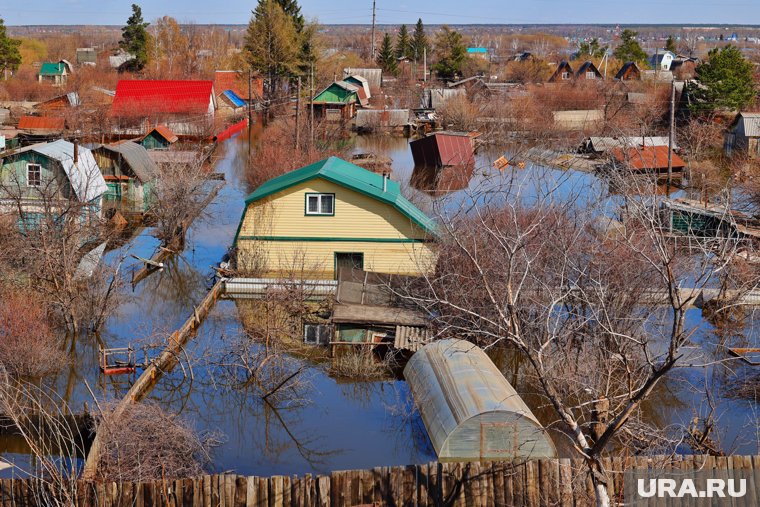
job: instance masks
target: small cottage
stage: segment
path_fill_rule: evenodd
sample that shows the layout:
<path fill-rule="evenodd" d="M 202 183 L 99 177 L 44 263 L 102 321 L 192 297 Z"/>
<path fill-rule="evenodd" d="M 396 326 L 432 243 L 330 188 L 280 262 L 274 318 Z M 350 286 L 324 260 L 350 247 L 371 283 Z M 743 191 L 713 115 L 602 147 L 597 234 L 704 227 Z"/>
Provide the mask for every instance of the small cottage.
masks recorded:
<path fill-rule="evenodd" d="M 573 70 L 569 62 L 563 60 L 558 64 L 557 68 L 548 81 L 550 83 L 571 81 L 575 75 Z"/>
<path fill-rule="evenodd" d="M 132 141 L 101 145 L 92 150 L 94 156 L 108 187 L 108 191 L 103 196 L 105 204 L 114 204 L 123 211 L 141 213 L 147 210 L 150 203 L 151 190 L 158 175 L 158 167 L 143 146 Z"/>
<path fill-rule="evenodd" d="M 139 142 L 146 150 L 168 150 L 172 145 L 178 141 L 178 137 L 165 125 L 157 125 L 150 130 Z"/>
<path fill-rule="evenodd" d="M 671 66 L 676 57 L 674 53 L 670 51 L 662 49 L 657 51 L 649 60 L 650 68 L 665 71 L 671 71 Z"/>
<path fill-rule="evenodd" d="M 312 101 L 314 108 L 314 114 L 316 118 L 332 122 L 336 122 L 347 121 L 354 117 L 359 101 L 359 94 L 361 89 L 357 86 L 343 81 L 335 81 L 315 96 Z"/>
<path fill-rule="evenodd" d="M 594 64 L 590 61 L 585 61 L 575 74 L 575 78 L 581 80 L 599 80 L 604 79 L 602 75 Z"/>
<path fill-rule="evenodd" d="M 97 53 L 95 48 L 89 47 L 84 48 L 76 48 L 76 61 L 78 65 L 96 66 L 97 62 Z"/>
<path fill-rule="evenodd" d="M 367 79 L 359 75 L 352 75 L 347 77 L 342 80 L 348 83 L 352 84 L 363 89 L 367 99 L 371 99 L 371 93 L 369 83 Z"/>
<path fill-rule="evenodd" d="M 38 81 L 48 83 L 55 85 L 62 85 L 66 83 L 69 75 L 73 72 L 71 64 L 65 60 L 61 60 L 57 62 L 44 62 L 41 66 L 38 75 Z"/>
<path fill-rule="evenodd" d="M 740 112 L 724 137 L 724 147 L 727 154 L 730 155 L 735 151 L 745 153 L 751 158 L 760 158 L 760 113 L 756 113 Z"/>
<path fill-rule="evenodd" d="M 92 152 L 88 149 L 64 140 L 58 140 L 50 143 L 42 143 L 29 146 L 8 153 L 1 159 L 0 174 L 0 208 L 10 211 L 16 210 L 20 201 L 23 215 L 20 219 L 24 224 L 38 223 L 46 209 L 59 210 L 66 208 L 68 201 L 76 201 L 83 205 L 84 214 L 100 216 L 102 197 L 108 189 Z M 48 203 L 43 207 L 42 202 Z"/>
<path fill-rule="evenodd" d="M 37 103 L 34 107 L 34 109 L 43 113 L 48 113 L 55 112 L 59 113 L 69 109 L 77 107 L 81 105 L 81 101 L 77 92 L 69 92 L 69 93 L 55 97 L 45 101 Z"/>
<path fill-rule="evenodd" d="M 373 173 L 336 157 L 331 157 L 270 180 L 259 187 L 249 196 L 234 240 L 238 269 L 245 272 L 258 272 L 274 278 L 297 271 L 299 277 L 324 279 L 334 278 L 341 267 L 393 274 L 417 275 L 427 273 L 434 268 L 435 254 L 431 243 L 435 236 L 435 222 L 402 196 L 399 184 L 383 175 Z"/>
<path fill-rule="evenodd" d="M 473 139 L 480 134 L 464 132 L 441 131 L 433 133 L 425 137 L 412 141 L 410 147 L 415 165 L 439 168 L 450 166 L 469 166 L 475 164 Z"/>
<path fill-rule="evenodd" d="M 635 62 L 629 61 L 624 64 L 618 72 L 615 77 L 616 80 L 626 81 L 633 80 L 641 80 L 641 72 L 639 68 Z"/>

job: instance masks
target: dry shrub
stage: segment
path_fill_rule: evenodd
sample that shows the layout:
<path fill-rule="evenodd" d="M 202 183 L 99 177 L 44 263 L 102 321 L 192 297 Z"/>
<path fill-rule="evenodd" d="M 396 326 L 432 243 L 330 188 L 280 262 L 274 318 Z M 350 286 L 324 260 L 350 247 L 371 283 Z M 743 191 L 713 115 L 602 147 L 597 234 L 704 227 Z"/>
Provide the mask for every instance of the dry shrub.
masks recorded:
<path fill-rule="evenodd" d="M 309 147 L 309 131 L 307 123 L 307 111 L 301 116 L 300 137 L 300 146 L 296 150 L 295 143 L 295 118 L 279 118 L 268 125 L 259 138 L 254 152 L 249 162 L 247 173 L 247 179 L 250 185 L 254 188 L 271 179 L 291 171 L 331 156 L 343 156 L 345 150 L 341 149 L 341 133 L 339 128 L 332 129 L 327 125 L 314 125 L 316 141 L 313 146 Z"/>
<path fill-rule="evenodd" d="M 470 131 L 477 130 L 477 121 L 481 115 L 481 109 L 478 104 L 472 102 L 466 97 L 460 96 L 448 100 L 439 112 L 442 118 L 442 123 L 448 128 L 461 131 Z"/>
<path fill-rule="evenodd" d="M 100 416 L 96 429 L 100 434 L 102 449 L 98 470 L 100 479 L 110 482 L 117 481 L 140 482 L 164 479 L 170 480 L 197 476 L 203 474 L 211 462 L 211 449 L 220 442 L 217 435 L 199 435 L 185 422 L 176 416 L 167 412 L 154 402 L 146 402 L 129 406 L 118 418 L 114 416 L 115 405 L 108 405 Z"/>
<path fill-rule="evenodd" d="M 339 355 L 332 360 L 329 370 L 330 374 L 335 377 L 356 380 L 373 380 L 385 377 L 389 374 L 390 370 L 388 362 L 384 360 L 380 360 L 371 350 L 361 347 L 361 350 L 350 350 L 343 354 Z"/>
<path fill-rule="evenodd" d="M 48 323 L 45 308 L 33 294 L 19 292 L 8 292 L 0 296 L 0 364 L 11 374 L 15 376 L 40 377 L 58 371 L 68 362 L 68 358 L 60 348 L 58 341 L 54 336 L 51 328 Z"/>
<path fill-rule="evenodd" d="M 0 100 L 21 101 L 41 101 L 46 100 L 61 94 L 62 92 L 60 88 L 55 87 L 48 83 L 38 83 L 37 70 L 29 67 L 24 67 L 15 73 L 13 77 L 3 83 L 0 89 Z"/>

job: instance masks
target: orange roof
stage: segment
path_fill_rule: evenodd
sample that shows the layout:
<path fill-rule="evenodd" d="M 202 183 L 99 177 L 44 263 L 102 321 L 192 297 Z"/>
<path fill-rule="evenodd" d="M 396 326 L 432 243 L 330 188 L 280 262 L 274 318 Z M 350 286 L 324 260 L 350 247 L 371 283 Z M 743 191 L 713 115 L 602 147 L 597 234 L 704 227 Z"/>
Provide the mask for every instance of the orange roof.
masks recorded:
<path fill-rule="evenodd" d="M 19 119 L 18 129 L 27 130 L 64 130 L 64 118 L 52 117 L 24 116 Z"/>
<path fill-rule="evenodd" d="M 615 148 L 611 151 L 612 155 L 617 161 L 627 165 L 630 168 L 636 170 L 649 170 L 666 169 L 668 166 L 668 156 L 669 148 L 666 146 L 644 146 L 646 147 Z M 685 161 L 674 152 L 672 155 L 672 167 L 677 168 L 682 168 L 686 166 Z"/>
<path fill-rule="evenodd" d="M 157 125 L 147 133 L 145 137 L 149 135 L 154 131 L 160 135 L 170 143 L 177 142 L 178 138 L 167 126 L 163 125 Z"/>

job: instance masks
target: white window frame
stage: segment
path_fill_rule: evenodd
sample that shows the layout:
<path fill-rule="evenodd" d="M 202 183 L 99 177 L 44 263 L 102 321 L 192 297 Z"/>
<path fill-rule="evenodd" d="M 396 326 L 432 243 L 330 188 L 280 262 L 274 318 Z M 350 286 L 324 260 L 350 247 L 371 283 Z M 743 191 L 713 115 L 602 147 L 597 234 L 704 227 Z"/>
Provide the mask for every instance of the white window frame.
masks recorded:
<path fill-rule="evenodd" d="M 312 216 L 334 216 L 335 212 L 335 193 L 306 193 L 305 200 L 305 215 Z M 323 211 L 323 198 L 328 197 L 331 199 L 331 209 L 328 213 Z M 310 211 L 309 203 L 312 197 L 317 199 L 317 211 Z"/>
<path fill-rule="evenodd" d="M 566 72 L 562 72 L 561 77 L 562 80 L 569 80 L 570 78 L 570 72 L 564 71 Z"/>
<path fill-rule="evenodd" d="M 27 163 L 26 168 L 26 179 L 27 187 L 32 187 L 37 188 L 42 186 L 42 165 L 35 163 Z M 32 167 L 36 167 L 38 173 L 37 184 L 31 184 L 32 179 L 30 177 L 30 170 Z"/>
<path fill-rule="evenodd" d="M 586 71 L 586 79 L 596 79 L 596 75 L 595 72 L 591 71 Z"/>
<path fill-rule="evenodd" d="M 332 336 L 333 330 L 331 325 L 327 324 L 304 323 L 303 328 L 303 343 L 310 345 L 328 345 L 332 340 Z M 316 334 L 316 340 L 309 340 L 309 330 L 313 329 Z"/>

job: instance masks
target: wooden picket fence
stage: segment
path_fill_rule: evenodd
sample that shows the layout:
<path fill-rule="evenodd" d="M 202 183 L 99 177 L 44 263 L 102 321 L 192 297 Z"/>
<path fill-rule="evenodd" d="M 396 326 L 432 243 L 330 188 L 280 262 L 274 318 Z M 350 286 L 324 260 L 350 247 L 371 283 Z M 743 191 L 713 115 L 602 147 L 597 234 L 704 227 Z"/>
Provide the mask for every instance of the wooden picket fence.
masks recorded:
<path fill-rule="evenodd" d="M 187 506 L 210 507 L 265 507 L 448 506 L 455 507 L 518 506 L 541 507 L 562 506 L 583 507 L 595 504 L 591 482 L 582 460 L 560 458 L 518 462 L 478 463 L 437 463 L 396 467 L 384 467 L 358 471 L 337 471 L 327 475 L 252 477 L 233 475 L 207 475 L 191 479 L 157 481 L 148 483 L 102 483 L 78 481 L 70 485 L 78 507 L 178 507 Z M 623 471 L 633 469 L 724 470 L 731 469 L 760 470 L 760 456 L 713 457 L 709 456 L 677 456 L 673 457 L 636 457 L 607 459 L 605 465 L 613 479 L 608 489 L 614 504 L 623 500 Z M 4 507 L 48 505 L 56 504 L 51 485 L 32 480 L 8 479 L 0 481 L 0 505 Z"/>

